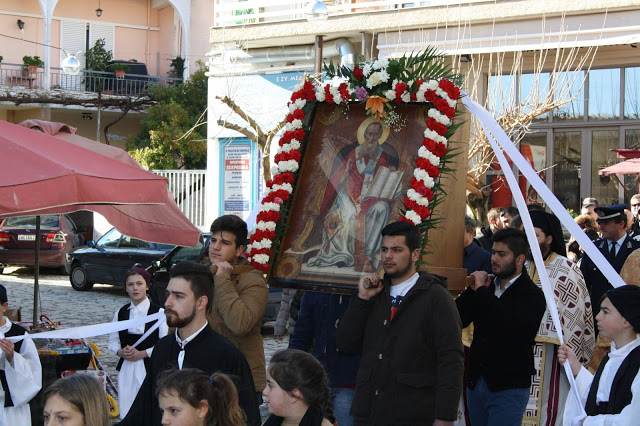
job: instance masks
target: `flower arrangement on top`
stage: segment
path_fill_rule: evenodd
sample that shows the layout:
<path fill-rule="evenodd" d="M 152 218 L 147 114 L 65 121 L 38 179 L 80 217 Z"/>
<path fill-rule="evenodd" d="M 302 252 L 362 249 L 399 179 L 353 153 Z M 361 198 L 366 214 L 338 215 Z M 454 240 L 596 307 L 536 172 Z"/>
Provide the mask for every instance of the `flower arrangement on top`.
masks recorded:
<path fill-rule="evenodd" d="M 402 126 L 402 119 L 393 110 L 393 105 L 401 103 L 426 103 L 431 105 L 428 111 L 423 140 L 416 159 L 412 179 L 404 200 L 404 207 L 399 219 L 416 225 L 424 238 L 426 231 L 436 225 L 439 219 L 431 218 L 433 209 L 439 203 L 442 192 L 439 178 L 442 173 L 451 171 L 445 164 L 456 154 L 448 145 L 448 140 L 460 125 L 453 122 L 460 93 L 461 76 L 452 72 L 449 66 L 445 65 L 444 55 L 435 49 L 431 48 L 420 54 L 404 56 L 396 59 L 383 58 L 358 63 L 352 70 L 344 66 L 336 68 L 332 62 L 324 65 L 326 77 L 331 78 L 331 82 L 314 82 L 306 80 L 296 86 L 288 104 L 289 109 L 285 131 L 279 142 L 280 147 L 275 156 L 276 165 L 273 169 L 273 178 L 267 182 L 267 191 L 256 219 L 256 224 L 247 248 L 248 259 L 255 268 L 268 272 L 283 233 L 304 147 L 308 140 L 310 127 L 303 125 L 303 120 L 312 109 L 315 102 L 325 102 L 333 104 L 365 103 L 366 112 L 390 127 Z"/>

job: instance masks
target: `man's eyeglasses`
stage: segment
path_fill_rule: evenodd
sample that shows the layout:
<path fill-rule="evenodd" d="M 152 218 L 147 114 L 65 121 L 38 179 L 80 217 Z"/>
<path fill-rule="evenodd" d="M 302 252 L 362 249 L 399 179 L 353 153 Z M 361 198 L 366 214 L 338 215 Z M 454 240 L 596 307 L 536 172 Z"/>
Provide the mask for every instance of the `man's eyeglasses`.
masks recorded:
<path fill-rule="evenodd" d="M 640 203 L 636 204 L 631 204 L 631 207 L 640 207 Z"/>

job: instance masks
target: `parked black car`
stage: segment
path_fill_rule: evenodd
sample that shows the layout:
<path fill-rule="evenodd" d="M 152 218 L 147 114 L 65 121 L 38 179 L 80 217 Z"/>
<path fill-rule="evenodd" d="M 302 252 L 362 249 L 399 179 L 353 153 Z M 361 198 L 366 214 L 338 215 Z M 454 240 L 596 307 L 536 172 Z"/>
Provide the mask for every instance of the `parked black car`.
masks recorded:
<path fill-rule="evenodd" d="M 74 289 L 80 291 L 86 291 L 91 289 L 95 283 L 108 284 L 124 286 L 124 278 L 127 270 L 131 269 L 136 263 L 141 264 L 145 268 L 150 266 L 153 262 L 161 259 L 175 247 L 174 245 L 161 244 L 143 241 L 122 234 L 113 227 L 96 242 L 90 241 L 86 247 L 80 247 L 69 253 L 67 260 L 71 284 Z"/>
<path fill-rule="evenodd" d="M 169 272 L 171 268 L 181 261 L 188 260 L 196 262 L 200 262 L 207 256 L 210 237 L 210 233 L 205 233 L 200 243 L 195 247 L 183 247 L 179 246 L 170 251 L 162 260 L 155 262 L 146 269 L 152 274 L 152 288 L 149 295 L 150 299 L 162 307 L 166 298 L 165 294 L 169 279 Z M 269 287 L 269 295 L 266 309 L 263 318 L 263 322 L 274 321 L 279 311 L 282 294 L 282 288 Z"/>

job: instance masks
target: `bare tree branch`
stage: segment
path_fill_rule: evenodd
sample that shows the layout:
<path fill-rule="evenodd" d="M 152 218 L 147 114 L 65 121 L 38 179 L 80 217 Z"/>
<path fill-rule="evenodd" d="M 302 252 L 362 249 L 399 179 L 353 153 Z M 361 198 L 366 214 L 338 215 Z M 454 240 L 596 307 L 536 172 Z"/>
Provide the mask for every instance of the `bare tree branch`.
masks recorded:
<path fill-rule="evenodd" d="M 259 139 L 265 138 L 265 135 L 258 123 L 250 116 L 246 113 L 228 96 L 218 97 L 216 98 L 218 99 L 230 108 L 233 112 L 239 116 L 249 124 L 257 133 Z"/>

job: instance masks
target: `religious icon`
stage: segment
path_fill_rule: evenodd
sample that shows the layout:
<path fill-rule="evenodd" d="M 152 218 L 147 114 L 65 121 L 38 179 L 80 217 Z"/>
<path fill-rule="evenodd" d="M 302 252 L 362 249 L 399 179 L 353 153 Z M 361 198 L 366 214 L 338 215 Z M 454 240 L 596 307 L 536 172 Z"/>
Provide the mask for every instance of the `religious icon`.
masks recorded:
<path fill-rule="evenodd" d="M 302 287 L 329 287 L 335 291 L 356 288 L 358 279 L 363 273 L 377 271 L 381 268 L 380 244 L 382 227 L 398 218 L 404 194 L 408 188 L 425 125 L 416 125 L 421 106 L 409 104 L 396 107 L 397 111 L 405 117 L 408 125 L 397 131 L 365 114 L 364 105 L 352 105 L 345 111 L 344 107 L 322 103 L 317 105 L 310 139 L 306 148 L 285 234 L 270 277 L 276 285 Z"/>

